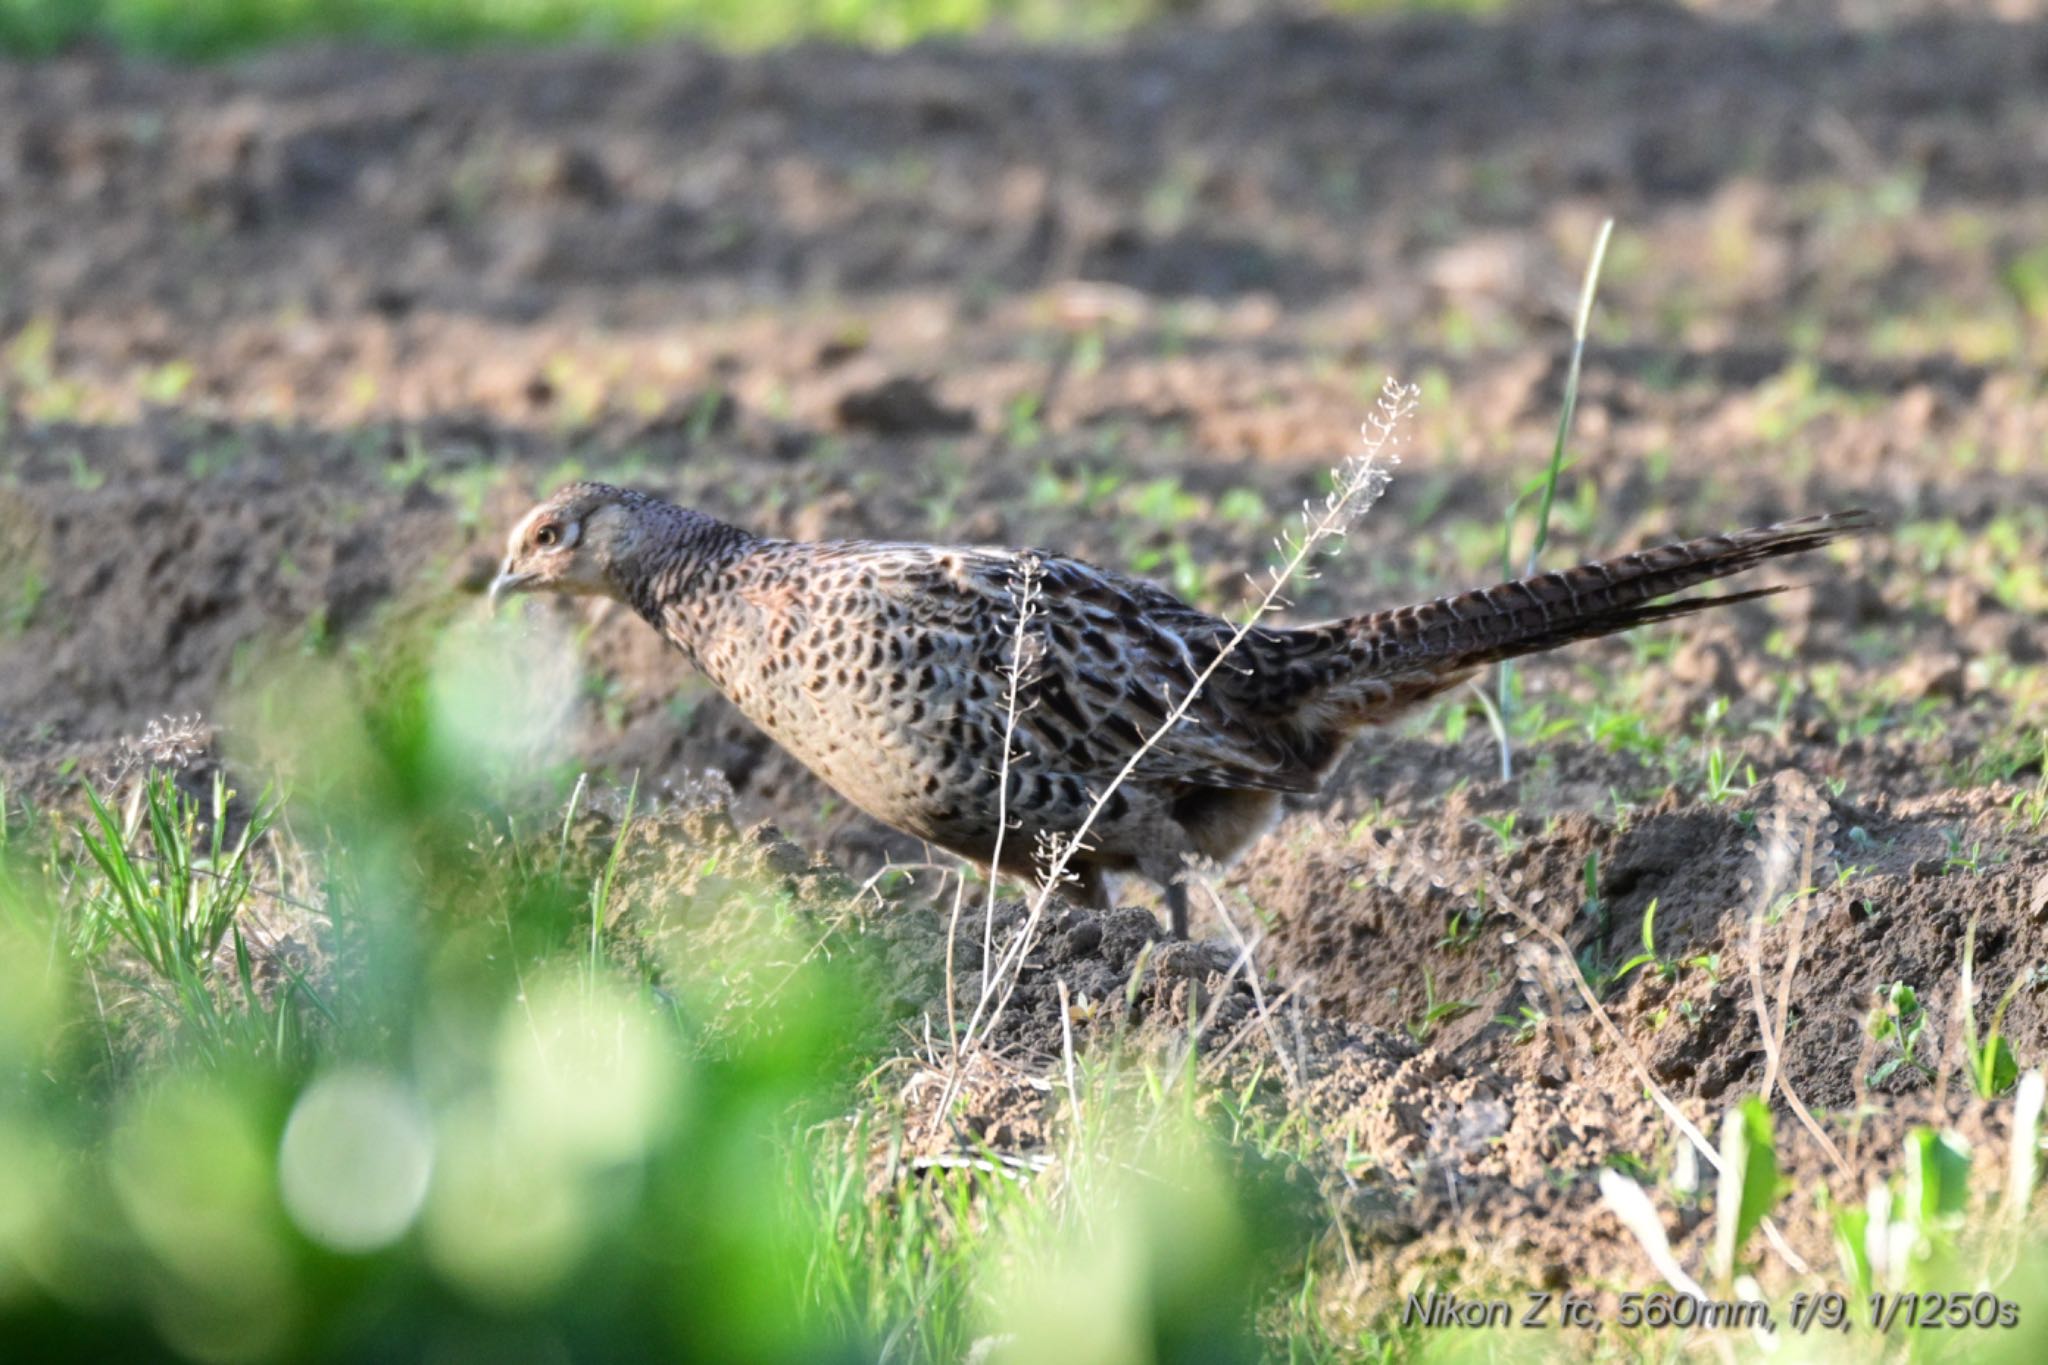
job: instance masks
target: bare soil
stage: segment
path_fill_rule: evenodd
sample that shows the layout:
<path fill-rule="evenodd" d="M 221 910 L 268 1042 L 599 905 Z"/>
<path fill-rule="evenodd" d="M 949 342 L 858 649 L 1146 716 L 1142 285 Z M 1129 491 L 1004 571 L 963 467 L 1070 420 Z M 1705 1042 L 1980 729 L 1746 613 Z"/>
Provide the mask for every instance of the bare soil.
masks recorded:
<path fill-rule="evenodd" d="M 1472 1281 L 1641 1278 L 1640 1253 L 1597 1204 L 1591 1176 L 1618 1153 L 1665 1164 L 1672 1128 L 1646 1099 L 1639 1064 L 1702 1122 L 1770 1076 L 1821 1114 L 1835 1141 L 1879 1153 L 1928 1115 L 1993 1141 L 2004 1110 L 1969 1098 L 1952 1058 L 1965 935 L 1985 998 L 2021 981 L 2005 1023 L 2023 1065 L 2048 1059 L 2048 834 L 2014 814 L 2044 777 L 2038 757 L 1989 762 L 2048 721 L 2048 387 L 2048 22 L 1922 10 L 1876 30 L 1815 10 L 1625 7 L 1349 23 L 1297 20 L 1162 29 L 1094 50 L 941 43 L 887 56 L 809 46 L 747 59 L 692 50 L 425 57 L 324 49 L 193 71 L 91 55 L 0 69 L 0 762 L 10 792 L 57 798 L 159 715 L 223 718 L 275 659 L 369 650 L 398 631 L 473 615 L 506 529 L 531 496 L 578 472 L 649 486 L 768 532 L 1039 543 L 1151 574 L 1228 607 L 1288 516 L 1344 455 L 1384 373 L 1422 380 L 1426 402 L 1400 478 L 1294 608 L 1303 616 L 1427 597 L 1492 575 L 1502 510 L 1548 457 L 1577 275 L 1600 217 L 1617 215 L 1552 561 L 1831 507 L 1872 506 L 1894 529 L 1795 573 L 1818 586 L 1667 630 L 1663 647 L 1609 641 L 1524 668 L 1527 701 L 1573 721 L 1523 745 L 1512 781 L 1468 702 L 1369 740 L 1222 883 L 1286 1036 L 1268 1034 L 1213 911 L 1201 945 L 1163 947 L 1147 910 L 1057 914 L 1005 1026 L 1020 1075 L 1078 1036 L 1206 1017 L 1219 1071 L 1260 1067 L 1262 1104 L 1309 1108 L 1332 1143 L 1329 1197 L 1366 1254 L 1339 1284 L 1359 1296 L 1462 1259 Z M 616 609 L 547 605 L 585 671 L 567 746 L 600 779 L 671 793 L 629 878 L 648 908 L 697 875 L 694 850 L 745 837 L 849 941 L 867 944 L 906 1036 L 944 1009 L 947 902 L 932 872 L 883 896 L 850 894 L 876 871 L 931 855 L 843 807 Z M 991 1081 L 954 1137 L 1022 1150 L 1045 1141 L 1046 1091 Z M 1939 1083 L 1868 1040 L 1864 1020 L 1892 981 L 1921 991 Z M 1651 903 L 1658 963 L 1598 983 L 1619 1041 L 1591 1016 L 1545 927 L 1596 977 L 1637 953 Z M 1794 1173 L 1862 1193 L 1780 1114 Z M 1773 1067 L 1754 1002 L 1784 991 L 1792 1023 Z M 1812 1260 L 1831 1255 L 1818 1220 L 1786 1230 Z M 1701 775 L 1715 743 L 1734 778 L 1712 793 Z M 730 787 L 704 816 L 705 774 Z"/>

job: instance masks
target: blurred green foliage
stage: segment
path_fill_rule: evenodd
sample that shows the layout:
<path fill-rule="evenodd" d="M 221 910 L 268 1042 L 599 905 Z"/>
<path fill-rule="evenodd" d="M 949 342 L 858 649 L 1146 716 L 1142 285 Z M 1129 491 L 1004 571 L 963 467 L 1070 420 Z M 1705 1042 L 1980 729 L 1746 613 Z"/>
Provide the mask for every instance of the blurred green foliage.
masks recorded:
<path fill-rule="evenodd" d="M 757 46 L 817 35 L 877 44 L 901 43 L 929 34 L 968 32 L 1002 21 L 1025 33 L 1099 33 L 1130 23 L 1157 7 L 1148 0 L 388 0 L 0 0 L 0 45 L 19 52 L 41 53 L 82 37 L 99 36 L 130 50 L 206 59 L 288 40 L 347 38 L 411 45 L 443 46 L 495 41 L 536 43 L 640 41 L 672 34 L 690 34 L 736 46 Z"/>
<path fill-rule="evenodd" d="M 630 43 L 679 34 L 744 49 L 815 37 L 882 46 L 898 45 L 931 36 L 970 33 L 997 26 L 1028 38 L 1086 38 L 1113 33 L 1150 19 L 1202 10 L 1197 0 L 241 0 L 0 0 L 0 51 L 42 56 L 84 39 L 105 40 L 125 50 L 190 59 L 216 58 L 286 41 L 349 39 L 404 45 L 451 46 L 484 43 Z M 1504 8 L 1509 0 L 1335 0 L 1331 8 L 1345 12 L 1422 9 L 1486 12 Z"/>
<path fill-rule="evenodd" d="M 1255 1311 L 1274 1289 L 1281 1208 L 1194 1116 L 1189 1087 L 1140 1114 L 1123 1097 L 1148 1093 L 1092 1061 L 1083 1072 L 1092 1120 L 1056 1168 L 1004 1173 L 993 1161 L 924 1167 L 903 1157 L 903 1111 L 871 1077 L 907 1050 L 860 987 L 857 939 L 817 953 L 818 925 L 782 886 L 736 887 L 722 904 L 669 907 L 636 886 L 636 913 L 700 916 L 674 932 L 618 941 L 618 846 L 633 825 L 632 805 L 582 820 L 502 800 L 518 749 L 475 721 L 507 690 L 477 662 L 475 639 L 371 671 L 308 663 L 242 711 L 262 761 L 299 778 L 282 804 L 238 798 L 226 783 L 140 768 L 101 776 L 77 810 L 30 812 L 0 792 L 0 1360 L 961 1360 L 980 1340 L 996 1360 L 1248 1359 Z M 318 946 L 301 966 L 279 944 L 280 924 Z"/>

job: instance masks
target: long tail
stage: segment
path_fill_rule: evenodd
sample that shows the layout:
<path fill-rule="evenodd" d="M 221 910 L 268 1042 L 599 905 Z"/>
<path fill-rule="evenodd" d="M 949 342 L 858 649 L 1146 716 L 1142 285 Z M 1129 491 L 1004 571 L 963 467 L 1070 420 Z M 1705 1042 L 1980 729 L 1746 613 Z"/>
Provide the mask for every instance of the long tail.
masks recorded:
<path fill-rule="evenodd" d="M 1337 623 L 1365 656 L 1358 671 L 1366 677 L 1435 674 L 1448 684 L 1485 665 L 1715 607 L 1770 595 L 1785 589 L 1772 587 L 1719 596 L 1658 601 L 1688 587 L 1748 570 L 1768 560 L 1820 548 L 1841 537 L 1863 533 L 1877 525 L 1871 514 L 1861 509 L 1815 516 L 1664 546 Z"/>

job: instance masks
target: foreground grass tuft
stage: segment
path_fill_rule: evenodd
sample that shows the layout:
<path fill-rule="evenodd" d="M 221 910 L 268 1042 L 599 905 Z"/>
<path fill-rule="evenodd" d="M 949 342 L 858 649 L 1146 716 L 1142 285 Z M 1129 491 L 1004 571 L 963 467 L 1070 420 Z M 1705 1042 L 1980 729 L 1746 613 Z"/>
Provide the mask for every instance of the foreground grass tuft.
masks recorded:
<path fill-rule="evenodd" d="M 1145 1051 L 1108 1048 L 1069 1060 L 1058 1149 L 1039 1160 L 934 1150 L 933 1088 L 901 1085 L 909 1038 L 878 1014 L 859 936 L 847 936 L 716 818 L 636 838 L 651 815 L 635 794 L 572 789 L 566 813 L 509 806 L 416 673 L 349 707 L 329 691 L 315 721 L 269 738 L 284 768 L 321 775 L 287 796 L 240 802 L 221 776 L 156 767 L 88 781 L 74 810 L 8 811 L 0 831 L 0 1355 L 259 1360 L 408 1357 L 411 1343 L 513 1341 L 566 1359 L 955 1360 L 1002 1345 L 1004 1359 L 1063 1358 L 1114 1324 L 1122 1356 L 1246 1358 L 1306 1236 L 1262 1175 L 1265 1158 L 1236 1148 L 1198 1112 L 1191 1082 Z"/>

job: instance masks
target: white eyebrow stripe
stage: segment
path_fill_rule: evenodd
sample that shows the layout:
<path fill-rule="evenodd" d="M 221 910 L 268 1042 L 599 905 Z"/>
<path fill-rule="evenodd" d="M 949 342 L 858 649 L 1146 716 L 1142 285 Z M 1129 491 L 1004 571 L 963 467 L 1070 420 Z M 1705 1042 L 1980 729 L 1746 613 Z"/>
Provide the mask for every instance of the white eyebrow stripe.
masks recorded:
<path fill-rule="evenodd" d="M 545 506 L 537 506 L 518 522 L 510 533 L 506 547 L 508 556 L 517 554 L 524 543 L 527 532 L 532 525 L 546 510 Z"/>

